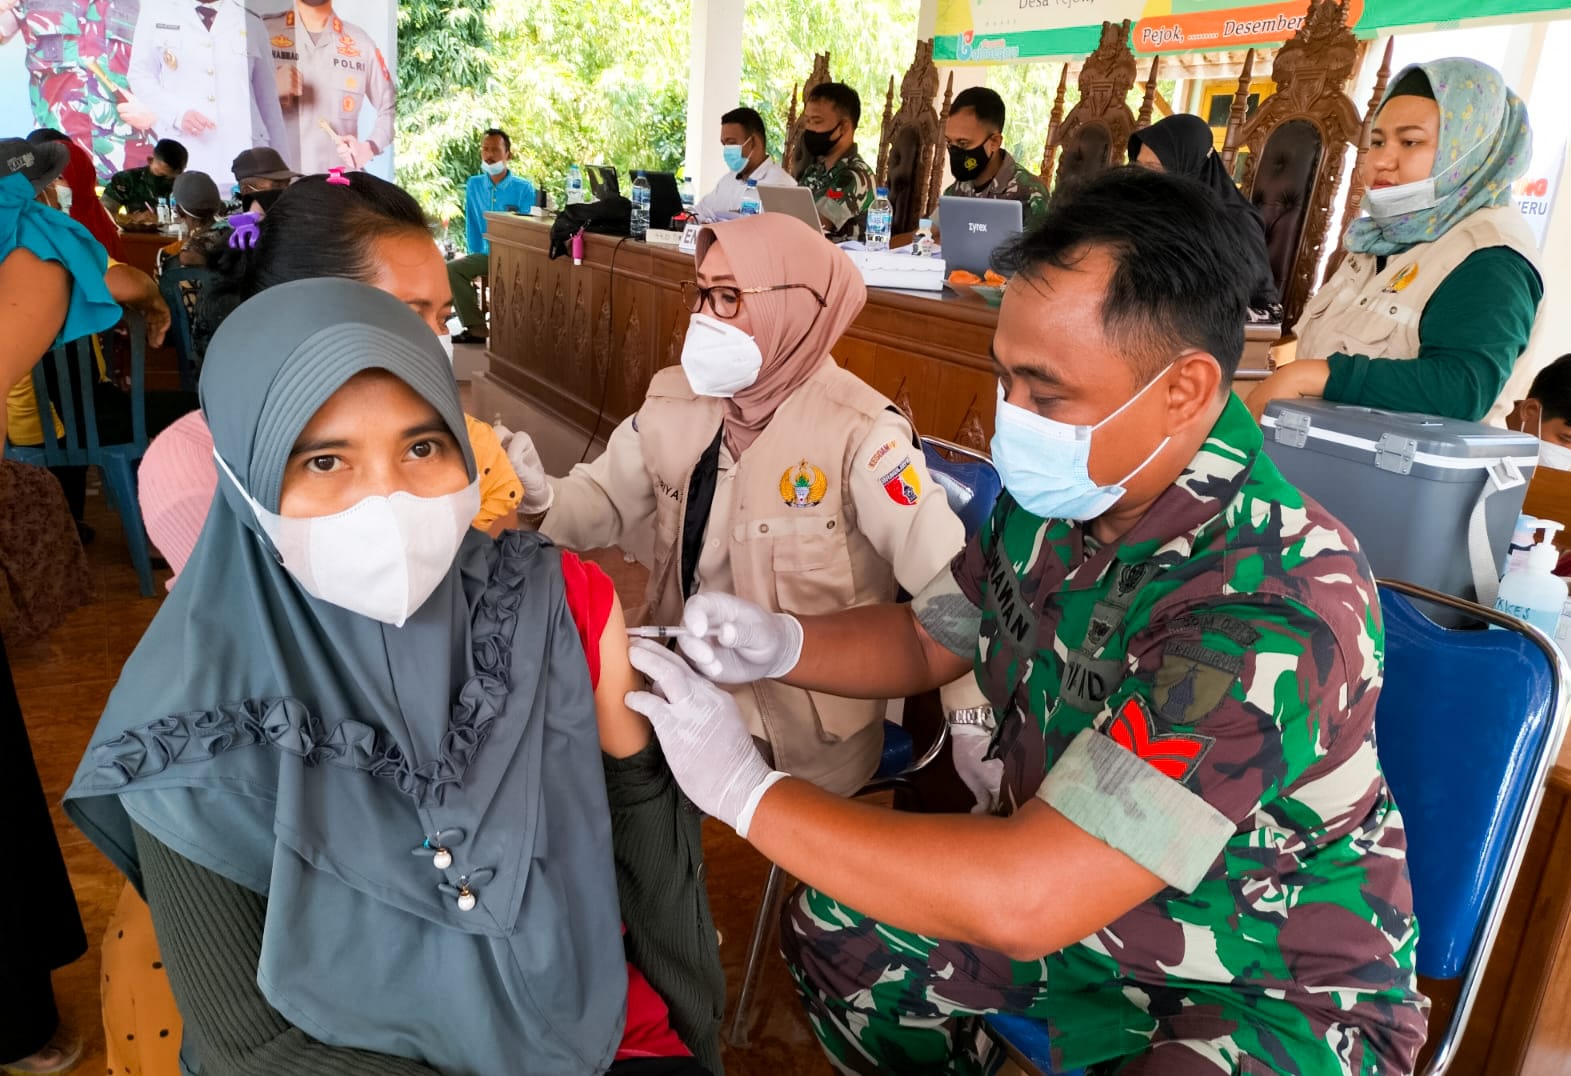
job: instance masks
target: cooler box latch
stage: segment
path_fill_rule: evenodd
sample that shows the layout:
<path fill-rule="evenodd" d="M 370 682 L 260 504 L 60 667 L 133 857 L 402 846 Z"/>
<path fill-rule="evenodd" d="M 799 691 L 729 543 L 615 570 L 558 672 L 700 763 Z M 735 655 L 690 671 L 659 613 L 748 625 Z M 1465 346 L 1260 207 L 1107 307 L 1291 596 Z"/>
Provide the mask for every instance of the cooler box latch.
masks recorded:
<path fill-rule="evenodd" d="M 1293 448 L 1303 448 L 1307 443 L 1312 423 L 1309 413 L 1283 409 L 1276 417 L 1274 436 L 1275 442 Z"/>
<path fill-rule="evenodd" d="M 1385 433 L 1376 446 L 1375 465 L 1378 469 L 1404 475 L 1411 473 L 1417 446 L 1416 439 Z"/>

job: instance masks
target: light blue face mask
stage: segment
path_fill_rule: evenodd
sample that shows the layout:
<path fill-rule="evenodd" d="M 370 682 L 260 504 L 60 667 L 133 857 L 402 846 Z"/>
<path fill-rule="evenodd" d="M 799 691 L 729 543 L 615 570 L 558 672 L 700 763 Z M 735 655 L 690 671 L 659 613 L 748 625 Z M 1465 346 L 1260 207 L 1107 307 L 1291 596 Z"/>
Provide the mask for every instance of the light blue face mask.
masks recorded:
<path fill-rule="evenodd" d="M 724 161 L 728 169 L 733 173 L 740 173 L 747 163 L 743 148 L 746 143 L 739 145 L 722 145 L 722 152 Z"/>
<path fill-rule="evenodd" d="M 1009 403 L 999 382 L 995 432 L 991 442 L 992 459 L 1005 489 L 1027 511 L 1040 518 L 1088 521 L 1105 513 L 1127 492 L 1124 484 L 1142 471 L 1171 440 L 1165 437 L 1146 459 L 1116 484 L 1100 486 L 1089 476 L 1088 463 L 1093 433 L 1129 408 L 1154 385 L 1162 381 L 1170 366 L 1111 414 L 1092 426 L 1077 426 L 1056 421 Z"/>
<path fill-rule="evenodd" d="M 495 162 L 482 162 L 483 171 L 489 176 L 495 177 L 500 175 L 507 170 L 507 163 L 503 161 Z"/>

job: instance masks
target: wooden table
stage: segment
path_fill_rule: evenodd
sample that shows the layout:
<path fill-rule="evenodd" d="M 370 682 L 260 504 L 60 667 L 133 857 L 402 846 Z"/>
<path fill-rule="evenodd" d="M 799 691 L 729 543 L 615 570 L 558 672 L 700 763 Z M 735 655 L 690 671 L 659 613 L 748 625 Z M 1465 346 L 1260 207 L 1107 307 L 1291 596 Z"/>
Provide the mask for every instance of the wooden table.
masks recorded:
<path fill-rule="evenodd" d="M 689 316 L 680 299 L 679 285 L 693 278 L 693 259 L 674 249 L 588 234 L 583 265 L 576 268 L 569 257 L 549 260 L 549 225 L 538 219 L 505 214 L 489 214 L 491 307 L 490 379 L 548 409 L 579 430 L 606 433 L 641 404 L 650 378 L 658 368 L 678 363 Z M 902 407 L 919 432 L 985 451 L 991 435 L 996 386 L 989 353 L 998 311 L 973 294 L 923 293 L 870 289 L 866 306 L 833 349 L 837 361 Z M 1271 326 L 1250 328 L 1244 365 L 1263 377 L 1267 350 L 1278 334 Z"/>
<path fill-rule="evenodd" d="M 121 231 L 120 236 L 123 259 L 126 264 L 138 269 L 157 280 L 158 275 L 158 253 L 174 241 L 176 237 L 159 232 Z M 180 388 L 178 356 L 167 339 L 163 346 L 148 349 L 145 369 L 148 389 L 176 389 Z"/>

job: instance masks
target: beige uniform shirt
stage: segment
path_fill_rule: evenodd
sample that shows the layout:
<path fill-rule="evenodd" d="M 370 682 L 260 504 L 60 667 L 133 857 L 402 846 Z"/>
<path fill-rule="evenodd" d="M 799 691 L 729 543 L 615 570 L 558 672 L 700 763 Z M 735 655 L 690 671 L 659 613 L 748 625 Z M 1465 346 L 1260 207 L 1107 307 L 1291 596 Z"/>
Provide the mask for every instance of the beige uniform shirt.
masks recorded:
<path fill-rule="evenodd" d="M 902 588 L 913 595 L 947 567 L 964 542 L 963 526 L 950 508 L 941 488 L 929 478 L 921 453 L 912 447 L 910 426 L 903 417 L 891 411 L 876 421 L 857 452 L 863 463 L 855 469 L 849 486 L 858 529 L 891 567 Z M 616 545 L 647 534 L 653 526 L 657 493 L 645 467 L 640 431 L 631 416 L 614 429 L 604 453 L 593 461 L 575 466 L 567 477 L 550 479 L 556 499 L 540 530 L 564 547 L 581 549 Z M 732 592 L 729 542 L 712 527 L 706 530 L 695 577 L 695 591 Z M 722 441 L 716 486 L 709 519 L 729 520 L 736 495 L 737 465 Z M 892 492 L 882 483 L 891 464 L 909 457 L 921 487 L 914 504 L 905 503 L 905 491 Z M 733 693 L 752 734 L 762 739 L 766 734 L 749 692 Z M 946 707 L 979 704 L 980 691 L 963 692 L 957 702 L 945 691 Z"/>
<path fill-rule="evenodd" d="M 394 131 L 395 87 L 383 56 L 372 37 L 361 27 L 332 15 L 325 29 L 315 35 L 298 23 L 294 9 L 264 18 L 272 59 L 279 72 L 279 86 L 283 86 L 290 68 L 298 70 L 302 93 L 280 95 L 288 148 L 282 151 L 286 159 L 301 172 L 315 175 L 343 165 L 333 140 L 320 127 L 324 121 L 339 136 L 359 138 L 362 107 L 368 102 L 375 110 L 374 126 L 366 139 L 379 155 L 391 145 Z"/>

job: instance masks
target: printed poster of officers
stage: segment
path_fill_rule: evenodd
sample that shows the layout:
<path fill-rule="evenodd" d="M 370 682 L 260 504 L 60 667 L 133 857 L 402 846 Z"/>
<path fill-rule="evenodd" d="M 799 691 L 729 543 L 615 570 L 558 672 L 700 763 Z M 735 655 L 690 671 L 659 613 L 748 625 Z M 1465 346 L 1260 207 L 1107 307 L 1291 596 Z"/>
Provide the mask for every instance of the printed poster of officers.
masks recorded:
<path fill-rule="evenodd" d="M 93 155 L 101 183 L 120 170 L 145 165 L 157 139 L 175 138 L 190 150 L 190 169 L 209 173 L 224 190 L 232 184 L 231 161 L 244 149 L 262 145 L 276 149 L 293 168 L 308 174 L 339 166 L 364 168 L 390 178 L 395 90 L 390 76 L 397 6 L 387 0 L 43 0 L 0 0 L 0 129 L 19 134 L 36 127 L 56 127 Z"/>
<path fill-rule="evenodd" d="M 295 169 L 306 174 L 322 173 L 333 167 L 371 171 L 390 178 L 396 92 L 391 72 L 397 6 L 380 0 L 253 0 L 252 9 L 261 15 L 266 36 L 263 43 L 271 59 L 285 133 L 281 154 Z"/>

